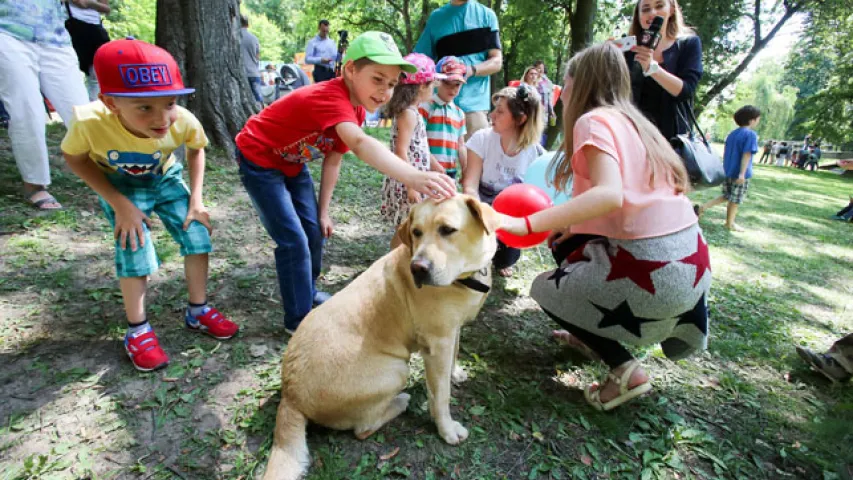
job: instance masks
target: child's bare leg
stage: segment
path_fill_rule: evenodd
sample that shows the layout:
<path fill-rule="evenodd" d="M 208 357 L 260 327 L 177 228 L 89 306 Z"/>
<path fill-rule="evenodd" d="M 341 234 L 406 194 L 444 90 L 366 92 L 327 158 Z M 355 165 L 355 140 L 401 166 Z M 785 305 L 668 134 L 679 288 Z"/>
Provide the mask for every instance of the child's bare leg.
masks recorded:
<path fill-rule="evenodd" d="M 734 229 L 735 230 L 739 230 L 735 223 L 735 219 L 737 214 L 738 208 L 738 204 L 731 202 L 727 203 L 727 215 L 725 227 L 730 230 Z"/>
<path fill-rule="evenodd" d="M 726 201 L 726 196 L 720 196 L 716 198 L 711 200 L 700 206 L 699 212 L 700 217 L 704 212 L 706 210 L 713 207 Z"/>
<path fill-rule="evenodd" d="M 185 275 L 187 283 L 189 302 L 192 304 L 204 304 L 206 301 L 206 290 L 208 275 L 208 253 L 201 254 L 187 255 L 184 257 L 185 269 Z"/>
<path fill-rule="evenodd" d="M 120 287 L 122 293 L 123 301 L 129 325 L 137 325 L 146 321 L 145 308 L 145 298 L 147 287 L 147 276 L 140 277 L 123 277 L 119 279 Z"/>

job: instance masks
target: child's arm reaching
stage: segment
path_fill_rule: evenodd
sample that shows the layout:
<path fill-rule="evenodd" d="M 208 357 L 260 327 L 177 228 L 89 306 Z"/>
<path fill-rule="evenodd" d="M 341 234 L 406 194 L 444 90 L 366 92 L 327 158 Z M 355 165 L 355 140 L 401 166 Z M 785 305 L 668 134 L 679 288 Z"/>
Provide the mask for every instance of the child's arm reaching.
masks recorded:
<path fill-rule="evenodd" d="M 150 219 L 108 181 L 103 173 L 89 157 L 88 153 L 77 155 L 62 154 L 71 169 L 78 176 L 91 188 L 98 194 L 105 199 L 115 212 L 115 225 L 114 238 L 120 241 L 120 247 L 126 250 L 129 241 L 130 249 L 134 251 L 145 245 L 145 239 L 143 223 L 150 227 Z"/>
<path fill-rule="evenodd" d="M 386 175 L 400 181 L 413 190 L 437 199 L 452 197 L 455 193 L 455 186 L 452 179 L 436 172 L 421 172 L 406 162 L 402 162 L 380 142 L 366 134 L 359 126 L 352 122 L 342 122 L 335 126 L 336 131 L 341 139 L 353 152 L 357 157 Z"/>
<path fill-rule="evenodd" d="M 192 149 L 187 146 L 186 151 L 187 164 L 189 168 L 190 186 L 190 191 L 189 210 L 182 228 L 186 231 L 193 220 L 197 221 L 206 227 L 209 232 L 213 232 L 209 214 L 203 203 L 203 184 L 205 165 L 206 162 L 204 149 Z"/>
<path fill-rule="evenodd" d="M 502 214 L 501 229 L 516 235 L 525 235 L 532 232 L 540 232 L 552 230 L 563 230 L 572 225 L 603 216 L 622 206 L 623 196 L 623 185 L 618 163 L 612 156 L 593 146 L 585 146 L 583 151 L 587 160 L 592 187 L 582 194 L 561 205 L 555 206 L 528 216 L 530 231 L 524 218 L 510 217 Z"/>
<path fill-rule="evenodd" d="M 458 155 L 460 171 L 464 173 L 467 167 L 468 150 L 465 142 L 464 136 L 460 136 L 458 140 Z"/>
<path fill-rule="evenodd" d="M 467 156 L 466 164 L 463 170 L 462 179 L 461 184 L 462 182 L 463 193 L 469 195 L 479 198 L 479 184 L 481 179 L 483 168 L 483 159 L 477 154 L 472 151 Z"/>
<path fill-rule="evenodd" d="M 335 151 L 331 151 L 326 156 L 322 165 L 320 186 L 319 193 L 319 211 L 318 213 L 322 235 L 328 239 L 333 233 L 334 226 L 329 213 L 329 209 L 334 190 L 339 177 L 339 174 L 342 161 L 342 154 Z"/>

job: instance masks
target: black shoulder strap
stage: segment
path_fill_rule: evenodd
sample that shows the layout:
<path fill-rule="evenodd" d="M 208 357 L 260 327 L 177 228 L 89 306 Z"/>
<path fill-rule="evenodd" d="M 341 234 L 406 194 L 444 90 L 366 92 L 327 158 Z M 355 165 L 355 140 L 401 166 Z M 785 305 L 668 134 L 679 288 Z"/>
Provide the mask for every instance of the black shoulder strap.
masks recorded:
<path fill-rule="evenodd" d="M 69 18 L 74 19 L 74 17 L 71 12 L 70 5 L 70 1 L 72 0 L 67 0 L 69 1 L 64 2 Z"/>

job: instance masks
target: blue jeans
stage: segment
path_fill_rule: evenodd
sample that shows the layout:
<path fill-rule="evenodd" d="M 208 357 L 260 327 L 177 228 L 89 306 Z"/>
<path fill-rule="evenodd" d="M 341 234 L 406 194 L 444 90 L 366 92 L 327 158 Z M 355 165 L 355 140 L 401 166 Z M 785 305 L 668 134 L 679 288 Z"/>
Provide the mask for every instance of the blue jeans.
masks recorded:
<path fill-rule="evenodd" d="M 285 313 L 284 322 L 286 328 L 295 329 L 311 309 L 316 291 L 316 280 L 320 273 L 324 240 L 319 226 L 318 207 L 311 175 L 306 164 L 296 177 L 287 177 L 279 170 L 263 168 L 252 163 L 238 149 L 237 156 L 241 180 L 248 193 L 264 227 L 276 245 L 274 253 L 282 303 Z"/>
<path fill-rule="evenodd" d="M 260 77 L 247 77 L 254 97 L 257 102 L 263 103 L 263 100 L 260 89 L 262 84 Z"/>

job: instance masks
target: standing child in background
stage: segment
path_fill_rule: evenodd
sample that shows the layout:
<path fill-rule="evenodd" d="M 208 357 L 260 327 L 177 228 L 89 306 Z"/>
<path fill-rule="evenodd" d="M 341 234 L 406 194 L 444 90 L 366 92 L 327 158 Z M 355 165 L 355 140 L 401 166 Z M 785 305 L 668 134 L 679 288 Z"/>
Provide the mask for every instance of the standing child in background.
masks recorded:
<path fill-rule="evenodd" d="M 446 78 L 443 74 L 436 74 L 434 61 L 422 54 L 413 53 L 406 56 L 404 60 L 416 66 L 418 71 L 411 73 L 404 73 L 400 78 L 400 85 L 395 88 L 392 96 L 385 108 L 386 114 L 393 120 L 390 143 L 390 148 L 400 159 L 419 170 L 444 172 L 444 168 L 436 160 L 431 157 L 424 120 L 417 110 L 417 106 L 431 98 L 434 80 Z M 381 215 L 396 227 L 407 218 L 410 207 L 419 202 L 422 198 L 419 193 L 406 187 L 402 182 L 386 176 L 383 182 Z M 396 236 L 392 242 L 392 247 L 396 246 L 398 240 Z"/>
<path fill-rule="evenodd" d="M 777 151 L 775 163 L 776 166 L 784 166 L 784 160 L 790 151 L 790 147 L 788 146 L 787 142 L 783 141 L 780 145 L 779 150 Z"/>
<path fill-rule="evenodd" d="M 74 108 L 74 120 L 61 145 L 64 157 L 71 169 L 99 195 L 100 203 L 114 230 L 115 242 L 115 260 L 128 323 L 124 344 L 131 361 L 138 370 L 149 371 L 168 365 L 168 359 L 146 318 L 145 304 L 148 276 L 157 270 L 159 264 L 149 230 L 151 212 L 156 212 L 178 245 L 184 260 L 189 303 L 184 316 L 187 329 L 206 333 L 218 339 L 232 338 L 239 327 L 207 304 L 208 254 L 211 250 L 209 214 L 203 204 L 202 193 L 205 164 L 204 148 L 208 141 L 198 120 L 188 111 L 176 104 L 177 96 L 192 94 L 194 89 L 184 87 L 179 69 L 169 52 L 141 41 L 128 39 L 110 42 L 101 47 L 94 56 L 94 68 L 101 91 L 100 100 Z M 184 144 L 190 172 L 190 189 L 181 178 L 182 166 L 174 160 L 172 152 Z"/>
<path fill-rule="evenodd" d="M 734 119 L 739 127 L 731 132 L 726 138 L 724 150 L 724 167 L 726 179 L 722 186 L 723 192 L 721 196 L 706 203 L 699 208 L 698 215 L 701 216 L 705 210 L 721 203 L 728 202 L 725 227 L 731 231 L 743 231 L 740 227 L 735 224 L 735 220 L 739 206 L 745 198 L 749 185 L 749 180 L 752 175 L 752 162 L 754 154 L 758 152 L 758 144 L 757 135 L 754 130 L 760 120 L 760 110 L 752 105 L 746 105 L 735 112 Z M 786 142 L 782 142 L 782 146 L 787 148 Z M 783 154 L 781 148 L 779 154 Z"/>
<path fill-rule="evenodd" d="M 763 153 L 761 157 L 758 162 L 759 164 L 763 164 L 770 159 L 771 151 L 773 144 L 773 140 L 768 140 L 763 147 Z"/>
<path fill-rule="evenodd" d="M 313 306 L 323 302 L 329 296 L 315 287 L 321 271 L 323 243 L 333 232 L 330 207 L 333 192 L 339 176 L 343 154 L 351 149 L 358 158 L 383 173 L 404 183 L 410 190 L 438 198 L 454 196 L 455 183 L 443 174 L 420 171 L 398 158 L 376 139 L 366 134 L 360 127 L 366 116 L 365 110 L 374 111 L 386 103 L 398 83 L 401 71 L 415 73 L 419 69 L 403 59 L 392 37 L 383 32 L 365 32 L 352 41 L 343 59 L 342 76 L 295 90 L 248 120 L 236 139 L 241 180 L 249 195 L 264 227 L 275 243 L 275 261 L 284 312 L 285 331 L 292 334 Z M 316 160 L 323 160 L 319 191 L 317 196 L 307 163 Z"/>
<path fill-rule="evenodd" d="M 818 147 L 815 145 L 810 149 L 806 158 L 805 163 L 803 168 L 811 171 L 815 171 L 818 166 Z"/>
<path fill-rule="evenodd" d="M 466 66 L 458 58 L 451 56 L 441 58 L 436 65 L 436 71 L 447 76 L 440 83 L 430 102 L 425 102 L 419 107 L 419 111 L 426 121 L 426 129 L 430 152 L 442 167 L 447 175 L 454 179 L 459 179 L 465 170 L 467 162 L 467 149 L 463 138 L 466 133 L 465 114 L 454 102 L 465 80 Z"/>

